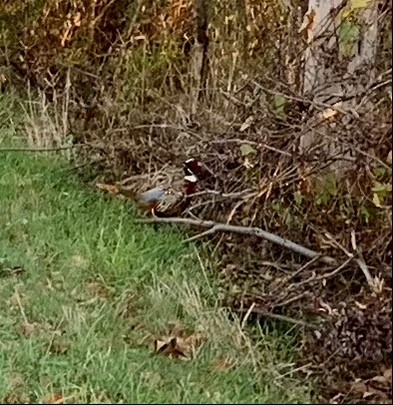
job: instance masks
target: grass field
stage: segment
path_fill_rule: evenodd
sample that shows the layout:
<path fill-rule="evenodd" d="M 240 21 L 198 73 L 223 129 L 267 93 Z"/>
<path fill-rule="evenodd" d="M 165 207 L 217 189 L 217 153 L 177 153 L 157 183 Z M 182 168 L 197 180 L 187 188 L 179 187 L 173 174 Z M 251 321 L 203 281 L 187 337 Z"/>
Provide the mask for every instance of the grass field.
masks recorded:
<path fill-rule="evenodd" d="M 296 374 L 291 338 L 277 331 L 248 330 L 239 320 L 228 320 L 228 314 L 217 306 L 217 288 L 214 282 L 214 272 L 199 258 L 195 247 L 182 243 L 182 235 L 169 226 L 158 229 L 135 223 L 136 214 L 130 204 L 107 198 L 97 191 L 89 189 L 73 176 L 68 163 L 60 157 L 44 154 L 0 151 L 0 402 L 8 403 L 310 403 L 310 385 Z M 0 101 L 0 149 L 21 144 L 17 137 L 15 113 L 7 99 Z M 165 341 L 171 327 L 178 338 L 178 347 L 172 348 L 172 355 L 178 348 L 187 359 L 155 353 L 154 339 Z"/>

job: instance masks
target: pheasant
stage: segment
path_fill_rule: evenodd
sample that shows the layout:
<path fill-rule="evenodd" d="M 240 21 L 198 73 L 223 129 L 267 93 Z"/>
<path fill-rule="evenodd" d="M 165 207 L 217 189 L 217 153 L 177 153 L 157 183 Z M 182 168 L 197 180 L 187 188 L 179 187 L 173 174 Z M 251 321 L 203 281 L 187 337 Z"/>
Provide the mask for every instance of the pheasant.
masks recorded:
<path fill-rule="evenodd" d="M 183 164 L 184 175 L 183 180 L 183 190 L 177 190 L 171 187 L 165 187 L 161 186 L 150 189 L 142 193 L 135 192 L 133 185 L 131 188 L 118 183 L 113 185 L 98 183 L 95 185 L 99 188 L 105 190 L 111 194 L 119 195 L 134 200 L 143 211 L 150 212 L 153 216 L 164 217 L 179 216 L 187 209 L 192 200 L 192 196 L 197 190 L 200 177 L 206 168 L 203 164 L 194 158 L 186 160 Z"/>
<path fill-rule="evenodd" d="M 149 212 L 153 215 L 159 217 L 168 217 L 181 215 L 186 210 L 190 204 L 192 199 L 192 195 L 197 191 L 198 183 L 198 176 L 202 168 L 202 164 L 194 158 L 191 158 L 184 162 L 183 166 L 184 174 L 182 191 L 177 191 L 168 187 L 156 187 L 143 193 L 138 196 L 137 201 L 139 207 L 145 211 Z"/>

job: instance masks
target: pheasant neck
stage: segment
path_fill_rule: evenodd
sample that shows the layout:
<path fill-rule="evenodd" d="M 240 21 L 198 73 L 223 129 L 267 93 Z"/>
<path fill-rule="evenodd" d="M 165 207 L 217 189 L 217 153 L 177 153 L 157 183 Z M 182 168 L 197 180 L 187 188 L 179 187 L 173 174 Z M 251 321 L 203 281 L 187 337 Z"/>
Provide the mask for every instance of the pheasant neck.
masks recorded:
<path fill-rule="evenodd" d="M 188 197 L 193 194 L 197 191 L 197 182 L 191 182 L 185 181 L 184 184 L 184 194 Z"/>

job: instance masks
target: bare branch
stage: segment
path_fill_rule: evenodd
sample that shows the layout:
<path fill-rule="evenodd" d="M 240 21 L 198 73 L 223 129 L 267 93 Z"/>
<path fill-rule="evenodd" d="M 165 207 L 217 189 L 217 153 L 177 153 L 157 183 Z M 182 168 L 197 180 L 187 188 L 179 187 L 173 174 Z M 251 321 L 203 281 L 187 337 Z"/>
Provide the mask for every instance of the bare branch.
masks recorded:
<path fill-rule="evenodd" d="M 248 227 L 231 225 L 212 221 L 197 220 L 185 218 L 171 217 L 173 218 L 160 218 L 137 220 L 138 223 L 168 223 L 181 224 L 201 227 L 209 229 L 200 235 L 187 239 L 191 240 L 217 232 L 230 232 L 256 236 L 291 250 L 308 258 L 313 259 L 319 256 L 321 261 L 329 265 L 336 265 L 337 263 L 334 258 L 327 256 L 323 256 L 319 253 L 305 247 L 266 231 L 257 227 Z"/>
<path fill-rule="evenodd" d="M 367 265 L 365 262 L 360 250 L 357 245 L 356 240 L 356 236 L 354 230 L 352 230 L 351 233 L 351 242 L 353 250 L 357 253 L 358 257 L 355 260 L 359 267 L 362 271 L 370 287 L 373 289 L 375 285 L 373 277 L 371 275 Z"/>

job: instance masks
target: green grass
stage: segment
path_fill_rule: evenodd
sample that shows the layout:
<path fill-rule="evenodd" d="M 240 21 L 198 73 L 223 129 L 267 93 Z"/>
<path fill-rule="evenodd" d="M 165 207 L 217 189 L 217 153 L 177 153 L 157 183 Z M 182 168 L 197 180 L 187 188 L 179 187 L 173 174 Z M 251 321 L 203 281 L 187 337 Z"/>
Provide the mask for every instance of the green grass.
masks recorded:
<path fill-rule="evenodd" d="M 227 313 L 218 307 L 214 276 L 198 257 L 194 247 L 182 243 L 182 235 L 170 227 L 157 229 L 134 222 L 137 215 L 130 204 L 105 197 L 97 191 L 89 189 L 72 176 L 68 162 L 54 156 L 2 151 L 0 155 L 0 402 L 5 403 L 43 403 L 53 396 L 63 396 L 68 403 L 310 403 L 310 386 L 296 375 L 291 338 L 276 332 L 251 331 L 241 327 L 240 321 L 229 321 Z M 153 340 L 167 331 L 171 323 L 192 333 L 201 333 L 204 339 L 194 359 L 184 361 L 153 353 Z M 0 147 L 20 144 L 16 137 L 13 111 L 0 106 Z M 222 366 L 224 358 L 231 366 Z"/>

